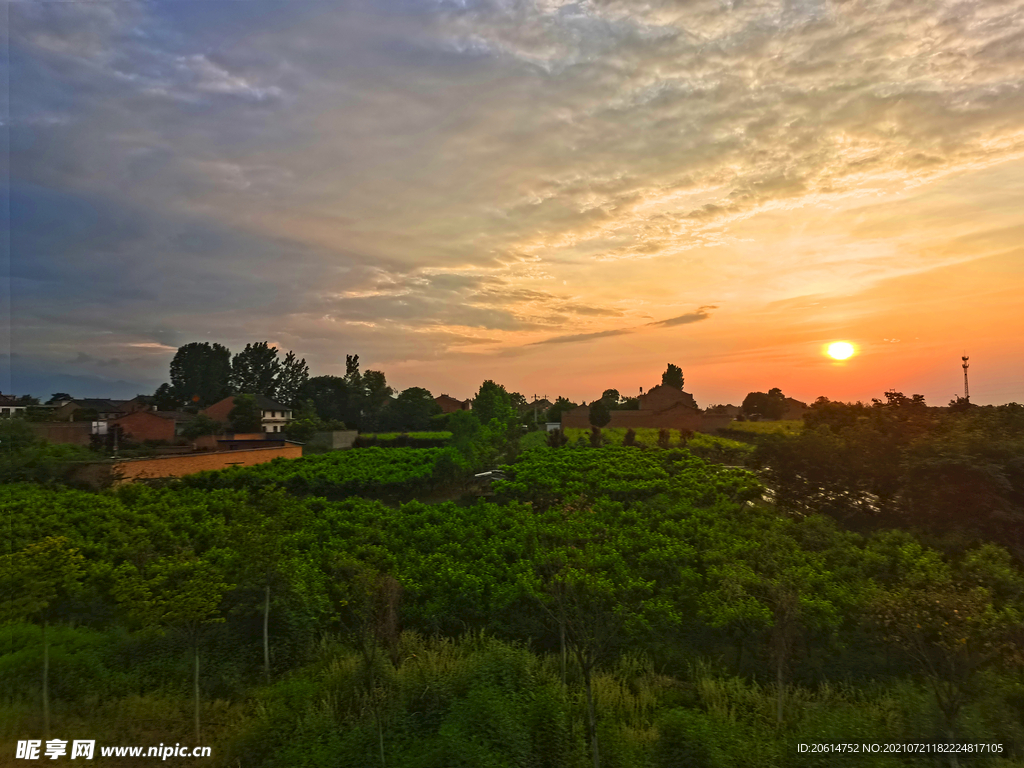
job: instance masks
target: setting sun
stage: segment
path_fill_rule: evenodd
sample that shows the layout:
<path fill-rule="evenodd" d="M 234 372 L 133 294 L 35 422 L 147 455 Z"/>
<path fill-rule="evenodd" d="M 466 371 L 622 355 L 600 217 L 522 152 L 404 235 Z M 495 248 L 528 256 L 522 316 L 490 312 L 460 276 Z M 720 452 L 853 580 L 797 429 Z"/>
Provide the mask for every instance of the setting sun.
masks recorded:
<path fill-rule="evenodd" d="M 834 359 L 839 360 L 843 360 L 847 359 L 853 355 L 855 351 L 853 345 L 847 342 L 837 342 L 830 344 L 827 350 L 827 354 Z"/>

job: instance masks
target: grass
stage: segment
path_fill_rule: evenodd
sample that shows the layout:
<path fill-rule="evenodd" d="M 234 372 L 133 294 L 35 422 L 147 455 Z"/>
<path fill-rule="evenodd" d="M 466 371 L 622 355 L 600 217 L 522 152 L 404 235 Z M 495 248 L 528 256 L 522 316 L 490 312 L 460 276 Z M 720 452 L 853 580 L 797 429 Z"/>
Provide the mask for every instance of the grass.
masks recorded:
<path fill-rule="evenodd" d="M 778 433 L 789 435 L 796 435 L 802 432 L 804 425 L 803 420 L 782 420 L 778 421 L 761 421 L 757 422 L 745 421 L 733 421 L 727 429 L 759 435 Z"/>
<path fill-rule="evenodd" d="M 451 438 L 452 432 L 441 431 L 439 432 L 411 432 L 401 433 L 397 432 L 381 433 L 360 433 L 360 437 L 367 438 L 374 438 L 380 440 L 392 440 L 396 439 L 403 434 L 412 439 L 433 440 L 443 440 Z"/>

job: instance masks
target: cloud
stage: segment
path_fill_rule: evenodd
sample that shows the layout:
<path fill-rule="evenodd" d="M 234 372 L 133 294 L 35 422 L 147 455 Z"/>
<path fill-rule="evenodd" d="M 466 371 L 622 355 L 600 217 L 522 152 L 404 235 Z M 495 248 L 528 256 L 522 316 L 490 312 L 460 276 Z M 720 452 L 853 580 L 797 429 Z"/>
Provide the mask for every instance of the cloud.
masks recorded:
<path fill-rule="evenodd" d="M 702 306 L 697 311 L 661 321 L 647 323 L 643 326 L 586 333 L 559 336 L 532 343 L 526 346 L 532 346 L 544 344 L 553 344 L 572 343 L 594 339 L 610 337 L 633 333 L 637 332 L 646 327 L 672 327 L 701 321 L 706 319 L 710 316 L 707 310 L 716 309 L 714 305 Z"/>
<path fill-rule="evenodd" d="M 620 335 L 708 296 L 817 294 L 883 279 L 932 258 L 909 247 L 903 216 L 889 223 L 893 238 L 862 244 L 882 216 L 873 210 L 816 249 L 788 247 L 786 227 L 813 212 L 842 212 L 1024 156 L 1024 91 L 1020 86 L 1024 21 L 1017 3 L 966 4 L 952 0 L 865 0 L 633 2 L 622 0 L 403 3 L 391 0 L 287 5 L 256 0 L 245 3 L 14 3 L 10 9 L 12 267 L 19 304 L 15 343 L 60 361 L 101 332 L 121 343 L 173 345 L 199 337 L 240 344 L 280 328 L 330 358 L 339 345 L 375 344 L 382 356 L 441 355 L 452 349 L 518 345 L 557 331 L 548 344 Z M 708 307 L 649 325 L 673 327 L 706 319 Z M 108 349 L 100 357 L 125 359 L 124 352 Z"/>
<path fill-rule="evenodd" d="M 707 310 L 716 309 L 717 307 L 713 305 L 699 307 L 697 311 L 661 321 L 652 322 L 647 324 L 648 326 L 671 327 L 698 322 L 706 319 L 710 316 Z"/>
<path fill-rule="evenodd" d="M 608 337 L 618 336 L 635 332 L 635 329 L 616 329 L 590 333 L 577 334 L 554 337 L 533 343 L 527 346 L 533 346 L 545 344 L 554 344 L 573 343 Z"/>

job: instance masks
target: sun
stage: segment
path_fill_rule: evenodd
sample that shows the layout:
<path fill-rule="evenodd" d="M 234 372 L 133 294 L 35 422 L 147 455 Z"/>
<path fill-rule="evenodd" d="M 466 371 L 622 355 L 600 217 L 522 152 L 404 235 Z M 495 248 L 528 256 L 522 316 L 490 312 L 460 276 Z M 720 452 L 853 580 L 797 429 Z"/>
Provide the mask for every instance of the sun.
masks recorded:
<path fill-rule="evenodd" d="M 839 360 L 845 360 L 851 357 L 855 351 L 853 345 L 847 342 L 834 342 L 829 345 L 827 349 L 827 354 L 834 359 Z"/>

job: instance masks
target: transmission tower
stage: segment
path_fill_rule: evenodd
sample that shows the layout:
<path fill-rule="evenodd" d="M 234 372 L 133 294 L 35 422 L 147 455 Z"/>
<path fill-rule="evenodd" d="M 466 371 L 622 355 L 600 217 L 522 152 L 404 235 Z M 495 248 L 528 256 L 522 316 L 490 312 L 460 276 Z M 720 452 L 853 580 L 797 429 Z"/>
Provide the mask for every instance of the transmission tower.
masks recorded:
<path fill-rule="evenodd" d="M 969 358 L 965 353 L 962 357 L 962 367 L 964 371 L 964 384 L 965 388 L 964 390 L 965 394 L 964 397 L 965 401 L 969 400 L 968 375 L 969 362 L 968 362 Z"/>

